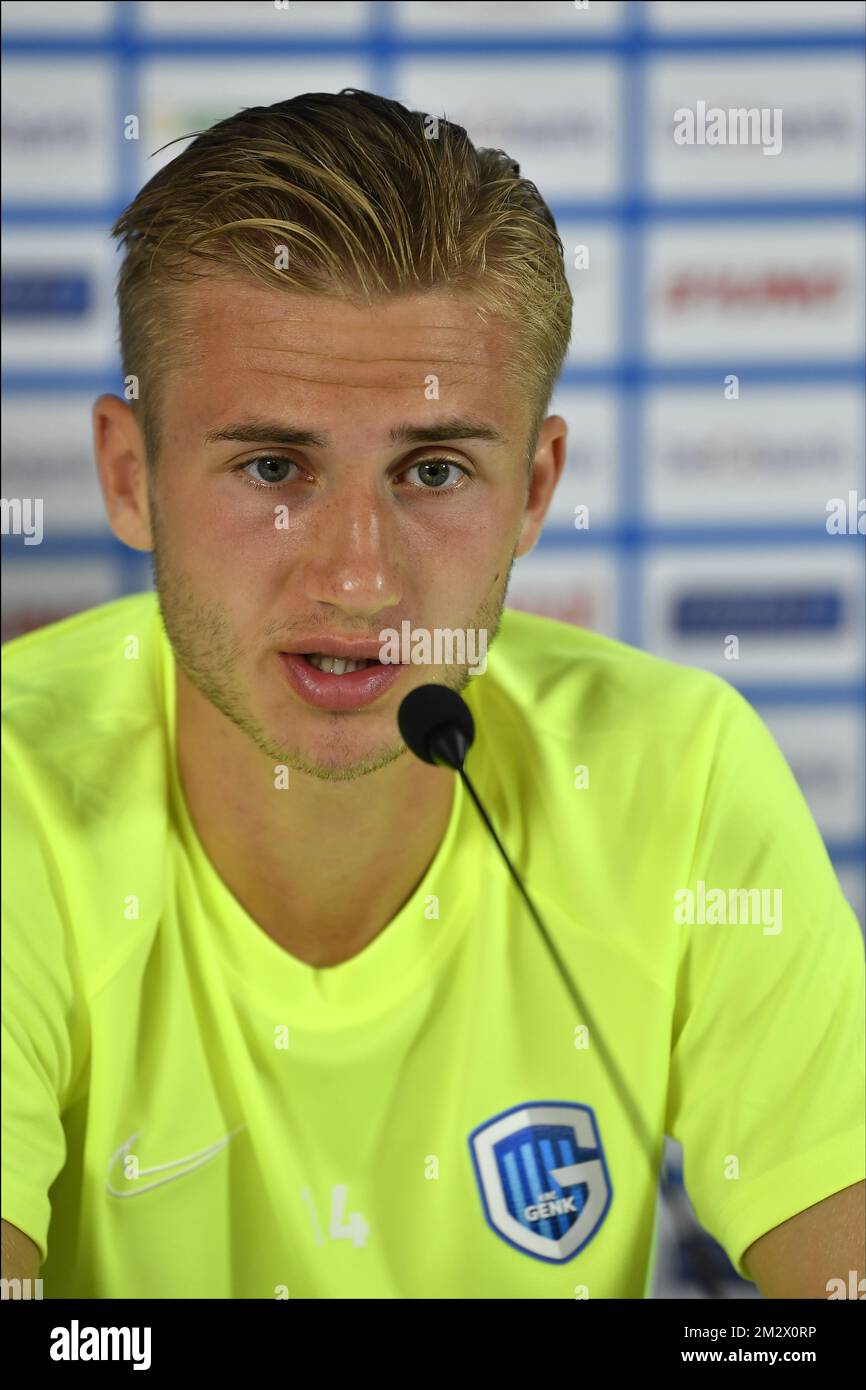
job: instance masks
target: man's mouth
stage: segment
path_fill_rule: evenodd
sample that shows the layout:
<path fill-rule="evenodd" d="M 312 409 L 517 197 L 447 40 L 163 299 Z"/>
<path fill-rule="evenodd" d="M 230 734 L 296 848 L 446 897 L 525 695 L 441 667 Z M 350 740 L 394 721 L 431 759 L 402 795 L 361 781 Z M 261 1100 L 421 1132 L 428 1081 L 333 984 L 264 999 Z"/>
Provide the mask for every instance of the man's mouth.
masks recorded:
<path fill-rule="evenodd" d="M 351 660 L 319 653 L 302 653 L 303 659 L 311 665 L 322 672 L 334 675 L 343 675 L 369 667 L 382 664 L 375 659 Z"/>
<path fill-rule="evenodd" d="M 278 653 L 279 664 L 296 695 L 306 703 L 318 708 L 331 711 L 347 711 L 362 708 L 383 696 L 407 669 L 406 665 L 381 663 L 375 656 L 294 651 Z M 379 644 L 367 642 L 356 644 L 369 652 L 378 650 Z"/>

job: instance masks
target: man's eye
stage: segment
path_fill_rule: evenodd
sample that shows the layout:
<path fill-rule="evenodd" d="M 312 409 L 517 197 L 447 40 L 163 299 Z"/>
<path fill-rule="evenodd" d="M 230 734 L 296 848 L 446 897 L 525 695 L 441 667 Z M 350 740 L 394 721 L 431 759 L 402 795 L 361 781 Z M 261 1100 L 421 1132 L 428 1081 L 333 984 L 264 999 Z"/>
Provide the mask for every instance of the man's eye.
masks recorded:
<path fill-rule="evenodd" d="M 255 459 L 239 466 L 239 471 L 243 472 L 253 486 L 264 488 L 276 486 L 286 481 L 288 470 L 299 467 L 293 461 L 276 456 L 260 456 Z M 262 470 L 256 475 L 251 473 L 252 468 Z"/>
<path fill-rule="evenodd" d="M 467 470 L 455 462 L 447 459 L 432 458 L 423 460 L 409 468 L 403 476 L 416 472 L 420 479 L 420 489 L 431 491 L 452 491 L 459 484 L 459 480 L 455 475 L 469 476 Z"/>
<path fill-rule="evenodd" d="M 416 490 L 425 490 L 432 493 L 453 491 L 459 485 L 460 477 L 468 477 L 468 471 L 454 461 L 442 458 L 424 459 L 409 468 L 403 476 L 416 473 L 419 481 L 414 485 Z M 238 466 L 238 471 L 242 472 L 250 484 L 259 488 L 274 488 L 291 479 L 290 470 L 297 469 L 302 472 L 297 464 L 290 460 L 277 456 L 263 455 Z"/>

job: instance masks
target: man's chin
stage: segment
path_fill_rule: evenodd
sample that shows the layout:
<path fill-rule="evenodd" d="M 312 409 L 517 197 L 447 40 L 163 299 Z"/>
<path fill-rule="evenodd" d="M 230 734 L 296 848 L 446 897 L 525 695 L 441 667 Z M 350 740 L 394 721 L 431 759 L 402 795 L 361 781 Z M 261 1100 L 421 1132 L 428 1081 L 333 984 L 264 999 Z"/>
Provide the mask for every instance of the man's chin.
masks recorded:
<path fill-rule="evenodd" d="M 288 763 L 288 767 L 295 767 L 295 771 L 309 777 L 316 777 L 318 781 L 356 781 L 360 777 L 368 777 L 389 766 L 409 751 L 403 743 L 396 748 L 384 749 L 380 752 L 371 752 L 361 758 L 338 759 L 332 758 L 324 759 L 304 758 L 300 755 L 294 763 Z"/>
<path fill-rule="evenodd" d="M 409 751 L 397 735 L 396 722 L 397 700 L 393 715 L 379 721 L 378 738 L 368 722 L 365 727 L 346 720 L 346 715 L 332 715 L 328 729 L 310 730 L 310 736 L 302 749 L 295 749 L 295 758 L 283 757 L 286 765 L 315 778 L 332 781 L 349 781 L 369 775 L 389 765 Z M 431 682 L 448 686 L 457 692 L 464 690 L 471 677 L 465 669 L 435 669 L 427 671 L 424 679 L 417 679 L 401 691 L 401 701 L 410 690 Z"/>
<path fill-rule="evenodd" d="M 390 765 L 408 752 L 406 746 L 402 743 L 385 748 L 351 752 L 347 750 L 341 754 L 331 751 L 308 749 L 286 754 L 283 761 L 290 770 L 322 781 L 337 782 L 350 782 L 370 775 Z"/>

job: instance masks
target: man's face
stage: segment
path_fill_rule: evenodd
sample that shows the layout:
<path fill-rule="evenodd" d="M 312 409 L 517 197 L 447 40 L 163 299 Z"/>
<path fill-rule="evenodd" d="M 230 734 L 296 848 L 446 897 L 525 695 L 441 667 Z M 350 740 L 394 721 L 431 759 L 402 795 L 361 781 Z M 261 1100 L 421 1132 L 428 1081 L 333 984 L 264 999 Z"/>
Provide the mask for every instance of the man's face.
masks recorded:
<path fill-rule="evenodd" d="M 179 367 L 167 376 L 161 419 L 161 450 L 149 497 L 156 580 L 162 612 L 179 664 L 196 688 L 273 760 L 319 777 L 342 780 L 367 774 L 405 752 L 396 724 L 398 706 L 411 688 L 434 681 L 462 689 L 470 678 L 467 663 L 387 666 L 388 684 L 378 694 L 368 675 L 331 674 L 314 668 L 304 657 L 334 643 L 380 642 L 384 629 L 486 631 L 488 646 L 497 628 L 515 552 L 529 548 L 524 519 L 528 480 L 526 458 L 531 401 L 505 380 L 510 330 L 501 323 L 483 325 L 468 299 L 440 291 L 389 299 L 372 309 L 332 298 L 291 295 L 248 281 L 219 279 L 201 281 L 185 292 L 194 315 L 198 365 Z M 399 437 L 405 427 L 435 429 L 431 443 Z M 475 424 L 499 433 L 502 442 L 476 437 Z M 457 438 L 457 421 L 473 423 L 473 437 Z M 287 443 L 282 430 L 317 438 Z"/>

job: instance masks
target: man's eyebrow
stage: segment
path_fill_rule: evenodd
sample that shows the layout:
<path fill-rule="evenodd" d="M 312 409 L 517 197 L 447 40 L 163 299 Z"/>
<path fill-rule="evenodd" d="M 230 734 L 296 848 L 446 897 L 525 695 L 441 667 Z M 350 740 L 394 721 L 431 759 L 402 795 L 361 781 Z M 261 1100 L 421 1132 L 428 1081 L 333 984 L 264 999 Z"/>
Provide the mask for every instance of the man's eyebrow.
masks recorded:
<path fill-rule="evenodd" d="M 448 439 L 479 439 L 494 443 L 504 444 L 508 441 L 492 426 L 479 421 L 452 418 L 421 426 L 406 424 L 394 427 L 390 432 L 391 441 L 397 443 L 425 443 Z"/>
<path fill-rule="evenodd" d="M 249 443 L 268 443 L 300 447 L 328 447 L 329 436 L 314 431 L 292 428 L 280 423 L 257 420 L 239 422 L 207 431 L 203 437 L 204 444 L 231 440 Z M 452 418 L 424 425 L 402 424 L 391 428 L 390 438 L 393 443 L 433 443 L 446 440 L 462 440 L 477 439 L 505 445 L 508 441 L 492 426 L 479 421 Z"/>

